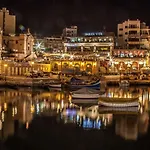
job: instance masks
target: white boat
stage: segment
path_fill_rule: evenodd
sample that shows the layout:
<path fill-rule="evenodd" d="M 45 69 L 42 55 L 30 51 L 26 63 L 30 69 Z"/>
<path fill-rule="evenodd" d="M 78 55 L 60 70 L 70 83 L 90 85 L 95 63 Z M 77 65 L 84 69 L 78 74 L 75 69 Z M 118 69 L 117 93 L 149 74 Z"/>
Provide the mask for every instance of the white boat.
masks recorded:
<path fill-rule="evenodd" d="M 108 97 L 100 97 L 99 100 L 99 105 L 107 107 L 138 107 L 139 105 L 139 97 L 127 98 L 120 98 L 110 97 L 112 98 Z"/>
<path fill-rule="evenodd" d="M 127 87 L 131 85 L 130 84 L 128 80 L 122 80 L 119 84 L 119 86 L 123 87 Z"/>
<path fill-rule="evenodd" d="M 100 97 L 100 91 L 98 90 L 87 88 L 82 88 L 82 89 L 72 92 L 72 98 L 75 99 L 73 98 L 78 99 L 96 99 Z"/>
<path fill-rule="evenodd" d="M 61 84 L 49 84 L 49 87 L 56 88 L 61 88 Z"/>

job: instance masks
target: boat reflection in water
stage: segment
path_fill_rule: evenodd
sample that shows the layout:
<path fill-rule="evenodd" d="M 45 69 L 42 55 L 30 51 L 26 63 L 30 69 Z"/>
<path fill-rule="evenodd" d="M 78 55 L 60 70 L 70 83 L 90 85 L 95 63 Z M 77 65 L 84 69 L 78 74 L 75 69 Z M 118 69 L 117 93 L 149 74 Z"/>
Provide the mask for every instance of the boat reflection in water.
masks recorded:
<path fill-rule="evenodd" d="M 137 140 L 137 139 L 139 135 L 143 135 L 147 133 L 149 124 L 149 117 L 148 113 L 145 112 L 145 113 L 138 115 L 116 115 L 114 116 L 115 124 L 115 129 L 116 135 L 118 135 L 122 137 L 127 140 Z"/>
<path fill-rule="evenodd" d="M 9 89 L 0 89 L 0 137 L 5 138 L 10 135 L 14 134 L 18 128 L 16 128 L 16 120 L 20 126 L 25 125 L 26 130 L 30 127 L 29 125 L 33 118 L 37 115 L 45 115 L 49 116 L 53 115 L 57 115 L 59 119 L 65 123 L 73 123 L 78 125 L 85 129 L 96 129 L 107 130 L 110 126 L 116 133 L 116 134 L 125 139 L 129 139 L 136 140 L 138 135 L 142 135 L 146 134 L 149 126 L 149 117 L 148 113 L 150 101 L 149 100 L 149 96 L 150 88 L 138 88 L 139 91 L 141 107 L 139 111 L 120 111 L 101 110 L 97 105 L 93 104 L 90 107 L 88 104 L 84 105 L 79 104 L 75 104 L 71 102 L 71 97 L 67 91 L 54 91 L 56 90 L 47 91 L 28 89 L 21 89 L 17 90 Z M 133 88 L 126 90 L 121 90 L 118 88 L 109 88 L 106 92 L 106 96 L 119 96 L 126 95 L 126 96 L 134 90 Z M 114 125 L 115 123 L 115 129 Z"/>

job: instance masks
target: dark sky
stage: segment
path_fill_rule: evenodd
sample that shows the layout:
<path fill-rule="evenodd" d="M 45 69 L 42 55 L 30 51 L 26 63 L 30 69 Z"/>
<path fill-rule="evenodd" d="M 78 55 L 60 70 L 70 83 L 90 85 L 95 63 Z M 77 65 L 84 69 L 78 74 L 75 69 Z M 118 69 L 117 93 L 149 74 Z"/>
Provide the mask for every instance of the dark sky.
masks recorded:
<path fill-rule="evenodd" d="M 92 0 L 0 0 L 0 7 L 6 7 L 10 9 L 17 17 L 17 28 L 18 30 L 18 25 L 22 24 L 27 28 L 29 27 L 33 33 L 40 33 L 46 35 L 61 34 L 62 30 L 65 26 L 74 25 L 78 25 L 80 32 L 91 31 L 98 31 L 102 30 L 105 25 L 106 30 L 116 32 L 117 27 L 117 23 L 119 23 L 129 18 L 132 19 L 139 19 L 145 22 L 150 26 L 150 4 L 149 0 Z"/>

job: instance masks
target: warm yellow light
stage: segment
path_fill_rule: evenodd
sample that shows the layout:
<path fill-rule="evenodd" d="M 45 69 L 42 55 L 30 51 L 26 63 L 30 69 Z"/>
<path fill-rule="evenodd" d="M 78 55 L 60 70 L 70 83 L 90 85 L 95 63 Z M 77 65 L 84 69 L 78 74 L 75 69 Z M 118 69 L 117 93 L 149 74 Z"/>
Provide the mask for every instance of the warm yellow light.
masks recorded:
<path fill-rule="evenodd" d="M 4 111 L 7 111 L 7 103 L 4 103 Z"/>
<path fill-rule="evenodd" d="M 35 109 L 34 110 L 34 105 L 31 105 L 31 113 L 34 113 Z"/>
<path fill-rule="evenodd" d="M 32 60 L 31 64 L 34 65 L 34 62 Z"/>
<path fill-rule="evenodd" d="M 29 127 L 29 123 L 27 121 L 26 123 L 26 129 L 30 128 Z"/>
<path fill-rule="evenodd" d="M 4 67 L 7 67 L 9 65 L 5 64 L 4 63 Z"/>

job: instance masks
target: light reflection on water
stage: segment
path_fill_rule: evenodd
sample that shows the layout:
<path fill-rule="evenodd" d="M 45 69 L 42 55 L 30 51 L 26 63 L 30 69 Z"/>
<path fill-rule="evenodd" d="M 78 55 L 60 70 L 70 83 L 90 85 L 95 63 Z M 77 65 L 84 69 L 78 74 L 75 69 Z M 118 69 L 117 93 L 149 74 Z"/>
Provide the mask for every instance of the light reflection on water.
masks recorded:
<path fill-rule="evenodd" d="M 122 89 L 115 87 L 111 87 L 106 90 L 105 96 L 118 97 L 130 97 L 131 95 L 135 95 L 140 94 L 140 99 L 141 107 L 139 112 L 135 111 L 128 111 L 124 110 L 123 112 L 102 111 L 96 106 L 82 106 L 71 103 L 71 96 L 65 91 L 44 91 L 25 89 L 14 90 L 12 89 L 0 89 L 0 132 L 0 136 L 6 137 L 14 133 L 14 120 L 19 120 L 20 123 L 26 124 L 26 128 L 28 128 L 29 124 L 32 120 L 34 116 L 42 113 L 45 115 L 50 115 L 59 114 L 64 123 L 74 123 L 86 129 L 106 129 L 110 127 L 114 126 L 115 133 L 125 139 L 129 139 L 136 140 L 139 135 L 143 135 L 147 132 L 149 125 L 149 113 L 148 115 L 150 100 L 150 88 L 146 87 L 138 88 Z"/>

